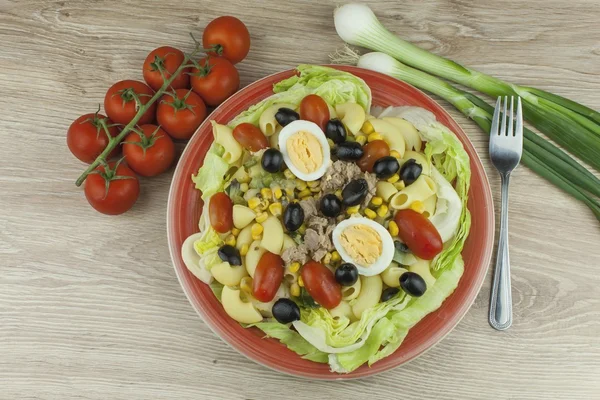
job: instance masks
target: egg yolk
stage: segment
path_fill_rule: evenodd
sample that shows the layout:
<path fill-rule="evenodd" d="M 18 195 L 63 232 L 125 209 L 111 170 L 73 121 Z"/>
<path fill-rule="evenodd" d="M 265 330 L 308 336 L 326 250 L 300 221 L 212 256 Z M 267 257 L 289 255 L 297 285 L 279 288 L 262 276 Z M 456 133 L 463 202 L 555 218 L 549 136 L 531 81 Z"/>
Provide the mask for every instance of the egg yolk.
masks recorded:
<path fill-rule="evenodd" d="M 290 136 L 291 137 L 287 140 L 286 147 L 291 161 L 298 170 L 306 174 L 314 172 L 323 164 L 324 157 L 322 148 L 320 143 L 316 137 L 308 132 L 300 131 Z"/>
<path fill-rule="evenodd" d="M 363 266 L 369 266 L 374 263 L 382 255 L 383 245 L 380 235 L 372 228 L 366 225 L 358 224 L 349 227 L 343 230 L 340 236 L 340 243 L 348 255 L 357 263 Z"/>

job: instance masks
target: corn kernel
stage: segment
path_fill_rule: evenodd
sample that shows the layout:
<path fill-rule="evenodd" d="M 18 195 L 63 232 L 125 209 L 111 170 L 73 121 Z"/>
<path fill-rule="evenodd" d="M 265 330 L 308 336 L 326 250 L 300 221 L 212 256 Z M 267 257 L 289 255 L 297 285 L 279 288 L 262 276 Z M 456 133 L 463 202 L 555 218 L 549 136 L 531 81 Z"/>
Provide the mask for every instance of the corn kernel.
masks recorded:
<path fill-rule="evenodd" d="M 234 235 L 228 235 L 224 241 L 224 242 L 226 245 L 235 246 L 236 242 L 236 239 Z"/>
<path fill-rule="evenodd" d="M 312 192 L 311 193 L 310 189 L 306 188 L 298 193 L 298 197 L 302 199 L 307 197 L 310 196 L 311 196 Z"/>
<path fill-rule="evenodd" d="M 272 190 L 269 188 L 262 188 L 260 192 L 264 199 L 271 199 L 273 195 Z"/>
<path fill-rule="evenodd" d="M 261 200 L 257 197 L 253 197 L 248 200 L 248 207 L 254 210 L 254 209 L 258 208 L 261 204 Z"/>
<path fill-rule="evenodd" d="M 378 216 L 377 215 L 373 210 L 366 208 L 364 211 L 365 216 L 370 219 L 374 219 Z"/>
<path fill-rule="evenodd" d="M 301 228 L 298 228 L 297 232 L 301 234 L 305 234 L 306 230 L 306 226 L 307 225 L 303 224 L 299 227 Z"/>
<path fill-rule="evenodd" d="M 315 187 L 313 188 L 309 188 L 309 190 L 313 193 L 319 193 L 321 191 L 320 187 Z"/>
<path fill-rule="evenodd" d="M 369 134 L 375 131 L 370 121 L 368 121 L 368 120 L 364 122 L 361 129 L 365 134 Z"/>
<path fill-rule="evenodd" d="M 324 264 L 328 264 L 330 263 L 332 258 L 332 254 L 328 252 L 329 253 L 326 253 L 322 260 Z"/>
<path fill-rule="evenodd" d="M 282 204 L 280 203 L 274 203 L 269 206 L 269 211 L 272 215 L 277 217 L 281 215 L 282 215 Z"/>
<path fill-rule="evenodd" d="M 349 207 L 346 209 L 346 213 L 349 215 L 355 214 L 359 212 L 360 208 L 360 205 L 356 205 L 356 206 Z"/>
<path fill-rule="evenodd" d="M 307 182 L 307 186 L 310 188 L 319 187 L 320 183 L 320 181 L 316 180 L 312 181 Z"/>
<path fill-rule="evenodd" d="M 364 145 L 367 141 L 367 136 L 365 135 L 360 135 L 356 136 L 356 142 L 362 145 Z"/>
<path fill-rule="evenodd" d="M 299 271 L 300 267 L 301 266 L 299 262 L 295 262 L 291 264 L 289 268 L 290 272 L 295 273 Z"/>
<path fill-rule="evenodd" d="M 295 198 L 294 197 L 294 189 L 290 188 L 286 188 L 288 189 L 285 189 L 287 197 L 291 199 Z"/>
<path fill-rule="evenodd" d="M 278 187 L 273 190 L 273 191 L 275 199 L 279 199 L 283 196 L 283 192 L 282 192 L 281 188 Z"/>
<path fill-rule="evenodd" d="M 389 179 L 388 177 L 387 182 L 391 183 L 395 183 L 399 181 L 400 179 L 399 175 L 397 174 L 393 174 Z"/>
<path fill-rule="evenodd" d="M 240 289 L 244 292 L 251 295 L 252 293 L 253 280 L 251 277 L 247 276 L 243 278 L 242 278 L 240 282 Z"/>
<path fill-rule="evenodd" d="M 295 175 L 290 171 L 292 170 L 287 169 L 284 171 L 284 175 L 286 179 L 294 179 L 295 177 Z"/>
<path fill-rule="evenodd" d="M 341 257 L 339 253 L 337 251 L 333 251 L 331 261 L 333 262 L 337 262 L 341 261 Z"/>
<path fill-rule="evenodd" d="M 249 190 L 249 186 L 248 183 L 241 183 L 240 186 L 240 190 L 245 193 L 246 192 Z"/>
<path fill-rule="evenodd" d="M 399 190 L 401 190 L 405 188 L 405 185 L 403 181 L 399 181 L 395 183 L 394 182 L 394 187 Z"/>
<path fill-rule="evenodd" d="M 251 180 L 251 178 L 248 173 L 239 174 L 242 176 L 236 176 L 236 179 L 241 183 L 249 183 Z"/>
<path fill-rule="evenodd" d="M 256 241 L 260 241 L 262 238 L 262 234 L 260 234 L 256 235 L 252 234 L 252 240 Z"/>
<path fill-rule="evenodd" d="M 382 205 L 378 208 L 377 213 L 377 215 L 382 218 L 385 217 L 389 209 L 387 205 Z"/>
<path fill-rule="evenodd" d="M 417 200 L 410 205 L 410 209 L 411 209 L 419 213 L 423 213 L 425 208 L 423 203 L 421 201 Z"/>
<path fill-rule="evenodd" d="M 343 190 L 339 189 L 334 192 L 337 197 L 341 199 L 342 197 L 342 191 Z"/>
<path fill-rule="evenodd" d="M 304 287 L 304 283 L 302 277 L 303 276 L 298 276 L 298 284 L 300 287 Z"/>
<path fill-rule="evenodd" d="M 241 256 L 245 256 L 248 252 L 249 248 L 249 246 L 248 244 L 244 244 L 241 248 L 240 250 L 240 254 Z"/>
<path fill-rule="evenodd" d="M 300 191 L 305 190 L 307 187 L 307 183 L 304 181 L 300 179 L 296 179 L 295 182 L 296 189 L 297 189 Z"/>
<path fill-rule="evenodd" d="M 374 132 L 368 135 L 368 142 L 371 142 L 377 140 L 383 140 L 383 137 L 378 133 Z"/>
<path fill-rule="evenodd" d="M 293 283 L 290 287 L 290 292 L 291 296 L 296 297 L 300 296 L 300 287 L 297 283 Z"/>
<path fill-rule="evenodd" d="M 262 223 L 268 218 L 268 213 L 266 212 L 262 212 L 258 214 L 257 213 L 256 219 L 255 217 L 257 223 L 261 224 Z M 262 230 L 261 231 L 262 233 Z"/>
<path fill-rule="evenodd" d="M 377 196 L 376 196 L 371 199 L 371 203 L 375 206 L 381 206 L 383 202 L 383 199 L 381 197 Z"/>
<path fill-rule="evenodd" d="M 391 236 L 394 237 L 398 235 L 399 231 L 398 225 L 397 225 L 395 221 L 390 221 L 388 226 L 388 230 Z"/>
<path fill-rule="evenodd" d="M 400 159 L 401 157 L 400 153 L 399 152 L 395 150 L 391 150 L 390 152 L 390 156 L 394 157 L 395 158 Z"/>
<path fill-rule="evenodd" d="M 252 235 L 258 235 L 262 234 L 264 228 L 263 227 L 260 223 L 254 223 L 251 228 L 251 231 Z"/>
<path fill-rule="evenodd" d="M 231 233 L 235 236 L 237 237 L 239 235 L 240 231 L 240 229 L 234 227 L 233 229 L 232 227 Z"/>

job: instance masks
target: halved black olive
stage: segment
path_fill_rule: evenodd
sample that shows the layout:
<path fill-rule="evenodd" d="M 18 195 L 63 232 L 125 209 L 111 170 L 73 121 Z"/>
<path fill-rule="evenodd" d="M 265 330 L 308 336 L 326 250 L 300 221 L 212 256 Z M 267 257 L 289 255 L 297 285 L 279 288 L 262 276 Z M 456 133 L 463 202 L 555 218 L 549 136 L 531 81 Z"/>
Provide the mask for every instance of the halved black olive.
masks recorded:
<path fill-rule="evenodd" d="M 280 151 L 276 149 L 271 148 L 266 150 L 263 154 L 261 161 L 262 168 L 266 171 L 271 173 L 275 173 L 280 172 L 284 163 L 283 155 Z"/>
<path fill-rule="evenodd" d="M 395 157 L 389 156 L 384 156 L 379 159 L 375 162 L 373 167 L 373 171 L 376 175 L 378 179 L 386 179 L 394 175 L 398 171 L 400 167 L 398 161 Z"/>
<path fill-rule="evenodd" d="M 218 255 L 220 258 L 222 260 L 229 263 L 232 266 L 237 266 L 242 265 L 241 257 L 238 249 L 233 246 L 229 245 L 225 245 L 218 249 Z"/>
<path fill-rule="evenodd" d="M 280 323 L 285 324 L 300 320 L 300 310 L 297 304 L 293 301 L 289 299 L 285 298 L 279 298 L 274 304 L 272 308 L 272 313 L 274 318 Z"/>
<path fill-rule="evenodd" d="M 407 186 L 413 183 L 421 174 L 423 169 L 421 165 L 417 163 L 414 159 L 408 159 L 402 166 L 400 170 L 400 178 L 405 182 L 403 183 Z"/>
<path fill-rule="evenodd" d="M 359 178 L 361 179 L 355 179 L 351 181 L 346 185 L 342 191 L 342 203 L 348 207 L 357 205 L 361 203 L 365 198 L 368 192 L 368 185 L 365 179 Z"/>
<path fill-rule="evenodd" d="M 389 300 L 396 295 L 401 290 L 397 289 L 399 288 L 389 287 L 382 292 L 381 298 L 381 302 L 385 302 Z"/>
<path fill-rule="evenodd" d="M 406 272 L 401 275 L 399 279 L 400 285 L 405 292 L 410 295 L 414 297 L 419 297 L 423 295 L 427 289 L 426 283 L 422 277 L 418 274 L 413 272 Z"/>
<path fill-rule="evenodd" d="M 340 285 L 345 286 L 350 286 L 354 285 L 357 281 L 359 277 L 358 271 L 355 265 L 348 263 L 342 263 L 335 271 L 334 276 L 336 280 Z"/>
<path fill-rule="evenodd" d="M 334 149 L 334 155 L 339 159 L 345 161 L 356 161 L 362 157 L 364 153 L 363 147 L 360 143 L 356 142 L 350 142 L 346 141 L 337 145 Z"/>
<path fill-rule="evenodd" d="M 283 215 L 283 222 L 285 227 L 289 232 L 293 232 L 300 228 L 304 221 L 305 215 L 303 210 L 299 203 L 290 203 L 287 207 Z"/>
<path fill-rule="evenodd" d="M 403 253 L 409 253 L 411 252 L 407 245 L 397 240 L 395 240 L 394 243 L 395 250 L 396 250 Z"/>
<path fill-rule="evenodd" d="M 337 119 L 332 119 L 327 122 L 325 132 L 326 137 L 330 139 L 337 144 L 344 142 L 346 140 L 347 134 L 346 129 L 341 121 Z"/>
<path fill-rule="evenodd" d="M 334 194 L 327 194 L 321 198 L 320 203 L 320 209 L 323 215 L 330 217 L 335 217 L 339 215 L 342 209 L 342 203 L 340 199 Z"/>
<path fill-rule="evenodd" d="M 279 108 L 279 109 L 275 115 L 275 118 L 277 121 L 281 126 L 285 126 L 294 121 L 298 120 L 300 117 L 298 113 L 293 110 L 288 108 L 282 107 L 283 108 Z"/>

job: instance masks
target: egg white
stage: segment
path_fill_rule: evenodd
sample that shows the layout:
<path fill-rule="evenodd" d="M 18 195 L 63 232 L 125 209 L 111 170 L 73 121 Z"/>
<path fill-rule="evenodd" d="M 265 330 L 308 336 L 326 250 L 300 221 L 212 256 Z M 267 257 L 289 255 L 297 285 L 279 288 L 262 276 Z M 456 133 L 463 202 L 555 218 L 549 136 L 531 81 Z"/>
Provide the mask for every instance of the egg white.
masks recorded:
<path fill-rule="evenodd" d="M 370 219 L 363 217 L 354 217 L 342 221 L 336 226 L 332 233 L 332 241 L 341 258 L 346 262 L 351 263 L 355 265 L 360 275 L 367 276 L 371 276 L 376 275 L 384 271 L 391 264 L 394 254 L 394 245 L 392 237 L 384 227 L 378 223 Z M 382 244 L 382 252 L 378 259 L 372 264 L 368 266 L 360 264 L 353 259 L 345 250 L 340 240 L 341 233 L 347 228 L 354 225 L 365 225 L 375 230 L 380 237 Z"/>
<path fill-rule="evenodd" d="M 312 122 L 304 120 L 296 120 L 283 127 L 279 134 L 278 144 L 287 167 L 293 172 L 295 176 L 305 181 L 312 181 L 321 178 L 325 173 L 330 164 L 330 146 L 324 133 L 318 125 Z M 291 136 L 300 131 L 307 132 L 317 139 L 323 151 L 323 163 L 318 169 L 310 173 L 304 173 L 297 168 L 292 162 L 287 149 L 287 141 Z"/>

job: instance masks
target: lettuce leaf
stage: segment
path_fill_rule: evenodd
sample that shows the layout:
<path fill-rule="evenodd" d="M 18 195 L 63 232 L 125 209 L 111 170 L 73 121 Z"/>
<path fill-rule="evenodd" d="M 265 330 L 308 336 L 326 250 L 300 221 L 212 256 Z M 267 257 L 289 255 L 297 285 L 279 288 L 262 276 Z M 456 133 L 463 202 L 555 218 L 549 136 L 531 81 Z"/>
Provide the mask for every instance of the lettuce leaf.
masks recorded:
<path fill-rule="evenodd" d="M 328 363 L 328 357 L 327 353 L 321 352 L 309 343 L 300 335 L 289 327 L 289 326 L 272 321 L 267 321 L 265 322 L 261 322 L 251 325 L 260 329 L 269 337 L 275 338 L 279 340 L 291 350 L 300 355 L 304 358 L 315 362 L 324 363 Z"/>
<path fill-rule="evenodd" d="M 200 168 L 197 175 L 192 176 L 192 180 L 195 184 L 195 187 L 202 192 L 202 199 L 206 200 L 211 196 L 216 193 L 223 190 L 224 184 L 224 176 L 227 172 L 230 166 L 221 157 L 224 151 L 221 145 L 213 143 L 206 155 L 203 164 Z"/>

